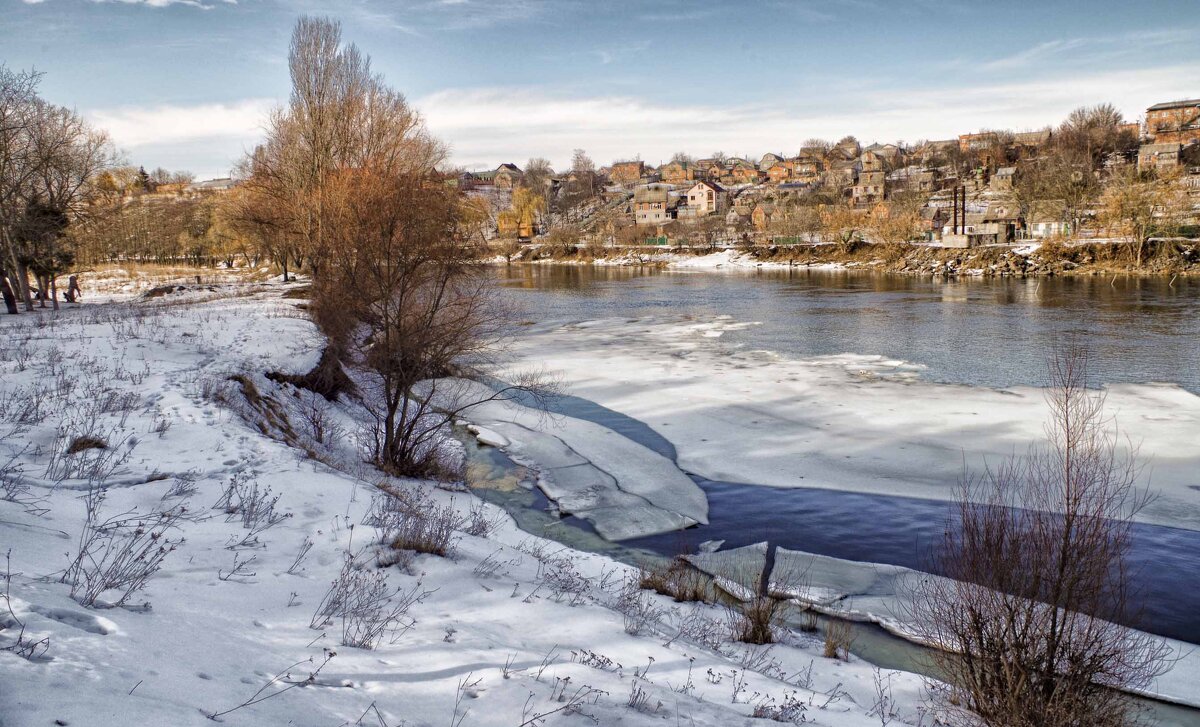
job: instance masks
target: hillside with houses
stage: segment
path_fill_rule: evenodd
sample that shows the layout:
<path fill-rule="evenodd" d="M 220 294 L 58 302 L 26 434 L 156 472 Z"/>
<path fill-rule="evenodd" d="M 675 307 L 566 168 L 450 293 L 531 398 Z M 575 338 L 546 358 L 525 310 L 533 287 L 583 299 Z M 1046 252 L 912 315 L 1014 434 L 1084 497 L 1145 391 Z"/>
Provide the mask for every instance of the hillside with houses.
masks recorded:
<path fill-rule="evenodd" d="M 1079 108 L 1060 124 L 1033 131 L 984 130 L 948 139 L 911 143 L 864 143 L 850 135 L 835 143 L 812 138 L 792 153 L 769 152 L 754 158 L 713 154 L 701 159 L 682 152 L 656 166 L 639 159 L 616 161 L 598 168 L 578 149 L 571 169 L 556 174 L 544 159 L 531 159 L 526 169 L 509 162 L 487 171 L 455 171 L 446 182 L 485 203 L 490 213 L 484 234 L 497 245 L 548 242 L 600 247 L 653 245 L 679 247 L 812 245 L 915 244 L 956 249 L 1050 241 L 1100 241 L 1129 244 L 1137 267 L 1152 240 L 1196 237 L 1200 216 L 1200 99 L 1152 104 L 1139 122 L 1128 122 L 1110 105 Z"/>

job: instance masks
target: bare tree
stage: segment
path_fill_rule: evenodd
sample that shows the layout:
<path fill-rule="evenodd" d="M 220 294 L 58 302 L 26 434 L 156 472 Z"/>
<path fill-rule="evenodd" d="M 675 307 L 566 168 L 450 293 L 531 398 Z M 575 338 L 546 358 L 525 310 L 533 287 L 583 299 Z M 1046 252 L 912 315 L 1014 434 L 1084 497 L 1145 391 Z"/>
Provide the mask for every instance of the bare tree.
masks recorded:
<path fill-rule="evenodd" d="M 1169 235 L 1177 232 L 1189 206 L 1186 194 L 1171 174 L 1158 177 L 1144 177 L 1132 169 L 1116 175 L 1100 196 L 1098 214 L 1099 220 L 1110 233 L 1126 237 L 1132 243 L 1131 256 L 1137 268 L 1142 267 L 1146 249 L 1152 237 Z"/>
<path fill-rule="evenodd" d="M 1104 397 L 1087 389 L 1088 352 L 1070 343 L 1055 352 L 1050 363 L 1048 443 L 964 483 L 942 543 L 936 548 L 935 569 L 947 578 L 926 578 L 915 585 L 910 615 L 923 640 L 946 649 L 931 656 L 946 686 L 934 696 L 964 724 L 1040 727 L 1132 724 L 1138 715 L 1126 690 L 1143 688 L 1164 671 L 1164 642 L 1130 627 L 1137 617 L 1127 566 L 1133 519 L 1151 498 L 1138 484 L 1140 471 L 1133 454 L 1123 457 L 1104 411 Z"/>
<path fill-rule="evenodd" d="M 1 288 L 10 314 L 17 312 L 16 299 L 18 293 L 29 310 L 34 304 L 28 273 L 33 272 L 39 281 L 39 296 L 43 303 L 50 298 L 57 307 L 55 277 L 71 261 L 70 251 L 62 248 L 62 237 L 68 226 L 86 214 L 88 201 L 93 197 L 99 174 L 113 164 L 114 156 L 108 137 L 89 126 L 77 112 L 50 104 L 36 96 L 40 75 L 30 72 L 15 73 L 0 65 L 0 244 L 4 246 L 5 260 L 0 267 Z"/>
<path fill-rule="evenodd" d="M 241 220 L 262 238 L 300 251 L 313 275 L 310 315 L 328 341 L 320 365 L 306 376 L 288 379 L 332 397 L 352 388 L 344 366 L 357 373 L 359 400 L 373 422 L 365 434 L 371 460 L 395 474 L 434 476 L 445 472 L 442 447 L 447 422 L 469 404 L 506 395 L 482 392 L 465 380 L 487 357 L 503 331 L 503 321 L 487 293 L 488 282 L 476 260 L 480 241 L 479 208 L 447 186 L 437 169 L 445 149 L 427 134 L 418 116 L 398 93 L 369 71 L 370 61 L 352 45 L 342 46 L 339 25 L 329 20 L 304 18 L 296 24 L 290 58 L 293 87 L 291 103 L 272 117 L 266 141 L 248 160 Z M 517 188 L 515 196 L 530 196 L 529 189 Z"/>

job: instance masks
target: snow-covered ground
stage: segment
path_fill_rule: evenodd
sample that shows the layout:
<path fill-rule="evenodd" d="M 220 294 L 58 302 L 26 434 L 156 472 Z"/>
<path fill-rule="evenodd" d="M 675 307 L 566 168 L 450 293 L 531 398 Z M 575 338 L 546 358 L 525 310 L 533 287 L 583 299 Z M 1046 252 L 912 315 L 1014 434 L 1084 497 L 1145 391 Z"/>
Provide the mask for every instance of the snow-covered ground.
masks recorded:
<path fill-rule="evenodd" d="M 1047 412 L 1042 389 L 1025 387 L 1002 390 L 922 381 L 919 365 L 860 354 L 790 358 L 772 352 L 742 349 L 723 340 L 725 332 L 753 323 L 715 316 L 708 319 L 613 319 L 526 327 L 513 349 L 517 357 L 540 361 L 575 394 L 646 423 L 675 446 L 680 467 L 710 479 L 778 487 L 808 487 L 949 500 L 965 468 L 975 471 L 1028 448 L 1029 443 L 1043 438 Z M 1107 407 L 1122 435 L 1139 446 L 1149 483 L 1160 495 L 1142 514 L 1143 521 L 1200 530 L 1200 397 L 1174 384 L 1121 385 L 1106 386 Z"/>
<path fill-rule="evenodd" d="M 265 379 L 267 370 L 303 371 L 313 364 L 321 342 L 281 285 L 215 285 L 145 301 L 95 304 L 0 319 L 0 464 L 6 499 L 0 499 L 0 544 L 12 556 L 6 596 L 0 602 L 0 647 L 13 646 L 19 635 L 30 658 L 0 650 L 0 725 L 203 725 L 216 712 L 223 723 L 253 725 L 659 725 L 750 725 L 752 713 L 789 709 L 820 725 L 877 725 L 875 670 L 862 660 L 824 660 L 817 637 L 792 633 L 769 651 L 723 641 L 725 611 L 713 606 L 682 604 L 623 586 L 630 569 L 603 556 L 573 551 L 517 530 L 508 517 L 465 492 L 439 489 L 430 483 L 392 480 L 353 464 L 350 414 Z M 408 559 L 381 545 L 369 515 L 381 484 L 463 514 L 449 558 L 423 554 Z M 140 537 L 150 546 L 142 562 L 163 556 L 160 570 L 119 608 L 113 591 L 98 593 L 93 608 L 66 572 L 79 551 L 87 513 L 104 483 L 100 518 L 125 518 L 123 528 L 96 529 L 82 572 L 111 565 L 120 544 Z M 345 620 L 318 614 L 333 582 L 383 577 L 394 606 L 409 596 L 414 602 L 396 616 L 399 631 L 370 649 L 342 646 Z M 555 437 L 590 462 L 630 456 L 629 467 L 650 463 L 643 453 L 591 440 L 591 433 L 567 422 Z M 884 674 L 902 721 L 917 724 L 920 680 L 911 674 Z M 493 414 L 484 434 L 535 457 L 537 438 L 506 427 L 513 420 Z M 249 524 L 278 521 L 259 533 L 247 529 L 246 500 L 270 488 Z M 107 445 L 67 454 L 70 443 L 86 433 Z M 683 517 L 701 519 L 698 501 L 668 502 Z M 221 502 L 232 484 L 244 495 L 238 508 Z M 628 490 L 649 501 L 661 494 L 630 481 Z M 599 380 L 609 376 L 603 365 L 587 372 Z M 611 474 L 625 492 L 627 472 Z M 319 447 L 313 433 L 320 427 L 328 436 Z M 147 539 L 166 518 L 173 526 Z M 588 335 L 613 336 L 604 327 Z"/>

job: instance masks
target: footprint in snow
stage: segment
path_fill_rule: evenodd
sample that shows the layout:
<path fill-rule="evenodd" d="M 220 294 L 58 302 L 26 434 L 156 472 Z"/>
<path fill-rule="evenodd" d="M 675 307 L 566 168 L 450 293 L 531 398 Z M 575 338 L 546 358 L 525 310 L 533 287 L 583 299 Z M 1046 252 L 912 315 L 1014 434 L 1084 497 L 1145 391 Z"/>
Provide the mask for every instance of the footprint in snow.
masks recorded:
<path fill-rule="evenodd" d="M 91 633 L 105 635 L 116 633 L 118 629 L 115 623 L 108 619 L 100 616 L 64 608 L 47 607 L 35 605 L 30 607 L 31 611 L 51 620 Z"/>

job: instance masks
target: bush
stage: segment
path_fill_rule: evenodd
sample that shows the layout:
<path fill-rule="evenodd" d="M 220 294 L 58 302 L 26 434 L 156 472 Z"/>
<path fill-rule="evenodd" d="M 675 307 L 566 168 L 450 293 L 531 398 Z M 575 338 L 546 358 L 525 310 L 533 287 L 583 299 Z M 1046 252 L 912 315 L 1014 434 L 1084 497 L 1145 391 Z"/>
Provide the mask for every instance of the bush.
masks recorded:
<path fill-rule="evenodd" d="M 89 435 L 73 437 L 64 453 L 68 454 L 75 454 L 90 449 L 106 449 L 108 446 L 107 442 L 101 437 Z"/>
<path fill-rule="evenodd" d="M 782 622 L 784 601 L 767 596 L 759 595 L 744 603 L 739 607 L 729 607 L 731 637 L 735 640 L 750 644 L 768 644 L 776 642 L 776 631 Z"/>
<path fill-rule="evenodd" d="M 853 642 L 853 628 L 850 622 L 842 619 L 832 618 L 826 624 L 823 654 L 825 658 L 849 660 L 849 650 Z"/>
<path fill-rule="evenodd" d="M 347 554 L 343 567 L 320 603 L 310 624 L 310 628 L 318 629 L 340 621 L 342 645 L 358 648 L 372 649 L 384 640 L 391 644 L 416 624 L 407 614 L 409 609 L 425 600 L 432 592 L 423 590 L 420 580 L 407 591 L 391 590 L 384 572 L 364 570 L 356 566 L 352 557 Z"/>
<path fill-rule="evenodd" d="M 641 588 L 648 589 L 672 598 L 678 602 L 710 602 L 713 596 L 710 579 L 678 556 L 667 563 L 640 569 L 639 584 Z"/>
<path fill-rule="evenodd" d="M 394 549 L 410 551 L 448 557 L 452 554 L 457 537 L 455 532 L 465 525 L 466 519 L 457 512 L 453 505 L 438 505 L 426 488 L 404 489 L 384 486 L 382 492 L 375 500 L 365 522 L 380 530 L 381 542 Z"/>
<path fill-rule="evenodd" d="M 62 581 L 71 585 L 70 596 L 85 607 L 97 607 L 103 594 L 111 594 L 116 599 L 107 605 L 121 607 L 146 586 L 149 580 L 160 568 L 167 555 L 182 542 L 182 538 L 171 539 L 167 535 L 188 512 L 184 506 L 148 514 L 128 513 L 101 520 L 100 513 L 106 494 L 103 488 L 94 485 L 84 497 L 87 513 L 76 556 L 63 574 Z"/>

